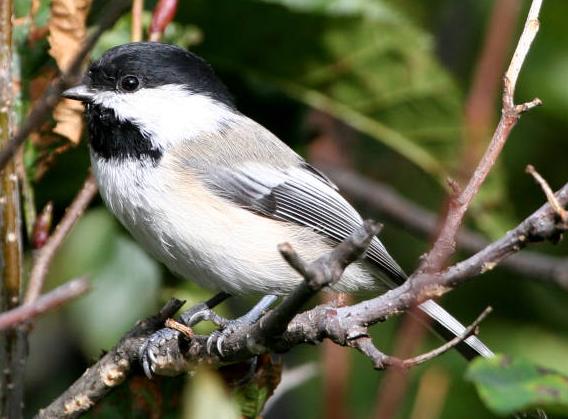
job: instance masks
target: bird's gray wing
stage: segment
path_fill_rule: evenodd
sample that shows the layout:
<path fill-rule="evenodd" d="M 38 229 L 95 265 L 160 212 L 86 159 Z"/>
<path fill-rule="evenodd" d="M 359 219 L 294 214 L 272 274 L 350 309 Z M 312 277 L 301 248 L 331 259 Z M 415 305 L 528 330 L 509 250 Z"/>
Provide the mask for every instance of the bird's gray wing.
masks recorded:
<path fill-rule="evenodd" d="M 211 169 L 203 179 L 213 192 L 251 211 L 278 220 L 292 222 L 309 228 L 321 234 L 333 242 L 340 242 L 352 233 L 354 229 L 362 224 L 362 218 L 352 206 L 338 193 L 335 185 L 319 171 L 301 160 L 300 164 L 284 168 L 279 168 L 256 162 L 246 162 L 234 167 L 218 166 Z M 405 274 L 392 258 L 378 239 L 373 239 L 365 257 L 380 271 L 382 279 L 399 284 L 406 279 Z M 393 286 L 392 282 L 386 285 Z"/>
<path fill-rule="evenodd" d="M 215 193 L 249 210 L 274 219 L 295 223 L 312 229 L 334 242 L 340 242 L 362 223 L 362 219 L 355 209 L 337 192 L 337 188 L 326 177 L 303 161 L 298 164 L 282 169 L 257 162 L 243 163 L 233 167 L 215 167 L 203 179 Z M 388 287 L 392 288 L 406 280 L 406 275 L 388 253 L 380 241 L 376 237 L 372 242 L 366 254 L 366 259 L 381 273 L 380 277 Z M 464 333 L 465 329 L 463 325 L 444 309 L 431 299 L 418 306 L 421 310 L 433 319 L 431 326 L 443 337 L 448 340 Z M 456 347 L 468 358 L 479 355 L 491 356 L 492 352 L 475 336 L 471 336 Z"/>

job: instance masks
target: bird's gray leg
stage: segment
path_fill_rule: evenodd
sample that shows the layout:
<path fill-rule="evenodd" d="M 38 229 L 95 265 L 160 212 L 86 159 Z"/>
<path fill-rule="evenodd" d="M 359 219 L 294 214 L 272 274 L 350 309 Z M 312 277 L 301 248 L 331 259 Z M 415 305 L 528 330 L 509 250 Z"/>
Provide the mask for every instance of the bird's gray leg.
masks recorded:
<path fill-rule="evenodd" d="M 274 303 L 278 297 L 274 295 L 267 295 L 262 297 L 260 301 L 248 312 L 244 315 L 237 319 L 242 321 L 248 324 L 252 324 L 256 322 Z"/>
<path fill-rule="evenodd" d="M 176 371 L 176 365 L 183 365 L 184 360 L 179 358 L 179 345 L 180 333 L 170 328 L 164 328 L 157 331 L 150 336 L 139 349 L 139 357 L 145 373 L 150 378 L 158 370 L 163 374 L 167 374 L 168 370 Z M 222 292 L 220 292 L 206 301 L 200 303 L 193 306 L 181 314 L 180 318 L 180 322 L 188 326 L 192 326 L 202 320 L 210 320 L 216 323 L 227 324 L 228 321 L 215 314 L 212 309 L 230 297 L 232 295 Z"/>
<path fill-rule="evenodd" d="M 227 321 L 227 320 L 213 312 L 212 309 L 226 300 L 232 295 L 224 292 L 220 292 L 206 301 L 193 306 L 180 315 L 180 322 L 190 327 L 204 320 L 209 320 L 218 326 L 223 326 Z"/>
<path fill-rule="evenodd" d="M 265 312 L 274 304 L 278 297 L 274 295 L 266 295 L 248 312 L 244 315 L 236 319 L 228 321 L 223 325 L 222 324 L 221 329 L 216 331 L 211 334 L 207 341 L 207 350 L 211 355 L 213 346 L 215 345 L 220 356 L 223 356 L 222 344 L 225 338 L 227 337 L 240 327 L 247 326 L 253 324 L 260 319 Z"/>

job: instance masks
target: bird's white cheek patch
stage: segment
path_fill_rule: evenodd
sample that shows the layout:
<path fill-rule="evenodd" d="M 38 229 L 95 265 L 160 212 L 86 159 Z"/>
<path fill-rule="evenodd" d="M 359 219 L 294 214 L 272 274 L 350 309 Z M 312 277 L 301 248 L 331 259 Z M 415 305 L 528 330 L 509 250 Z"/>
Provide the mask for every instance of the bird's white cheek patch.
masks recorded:
<path fill-rule="evenodd" d="M 233 118 L 234 113 L 223 104 L 205 95 L 192 93 L 178 85 L 167 85 L 153 88 L 143 88 L 133 93 L 107 92 L 100 93 L 94 102 L 113 110 L 119 119 L 131 122 L 148 135 L 156 147 L 168 148 L 205 132 L 215 131 L 221 128 L 222 124 Z"/>

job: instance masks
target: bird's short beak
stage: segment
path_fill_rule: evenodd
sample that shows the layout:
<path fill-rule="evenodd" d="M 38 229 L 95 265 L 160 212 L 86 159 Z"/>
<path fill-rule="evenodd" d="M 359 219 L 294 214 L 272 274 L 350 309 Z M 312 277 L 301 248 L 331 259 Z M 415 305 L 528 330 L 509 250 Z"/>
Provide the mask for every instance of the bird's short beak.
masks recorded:
<path fill-rule="evenodd" d="M 82 84 L 77 86 L 70 88 L 64 91 L 61 95 L 66 98 L 88 103 L 94 99 L 95 95 L 95 91 L 91 89 L 85 85 Z"/>

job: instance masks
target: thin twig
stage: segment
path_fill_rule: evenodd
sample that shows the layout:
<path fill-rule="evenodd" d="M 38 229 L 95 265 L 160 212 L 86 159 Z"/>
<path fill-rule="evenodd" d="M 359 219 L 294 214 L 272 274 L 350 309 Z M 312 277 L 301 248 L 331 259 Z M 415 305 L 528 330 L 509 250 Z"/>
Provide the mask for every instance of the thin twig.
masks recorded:
<path fill-rule="evenodd" d="M 29 282 L 24 301 L 27 305 L 36 300 L 40 294 L 51 262 L 56 252 L 70 231 L 96 194 L 97 188 L 95 180 L 91 173 L 85 181 L 82 188 L 66 211 L 64 216 L 57 226 L 55 230 L 46 243 L 38 252 L 36 256 L 31 270 Z"/>
<path fill-rule="evenodd" d="M 556 212 L 560 218 L 563 223 L 568 223 L 568 212 L 561 206 L 553 192 L 548 183 L 536 170 L 533 165 L 527 165 L 526 172 L 532 175 L 537 182 L 541 187 L 546 196 L 549 203 Z"/>
<path fill-rule="evenodd" d="M 21 217 L 19 186 L 15 163 L 11 162 L 0 172 L 0 241 L 1 245 L 0 256 L 1 275 L 0 282 L 0 311 L 10 310 L 20 304 L 23 289 L 22 282 L 23 263 Z M 24 383 L 26 351 L 26 342 L 24 333 L 18 330 L 0 333 L 0 417 L 21 418 L 24 393 Z M 4 146 L 9 140 L 15 125 L 14 110 L 17 106 L 14 85 L 12 66 L 13 61 L 12 40 L 12 24 L 14 1 L 8 0 L 0 2 L 0 147 Z"/>
<path fill-rule="evenodd" d="M 178 2 L 177 0 L 159 0 L 153 11 L 152 16 L 149 33 L 149 41 L 159 41 L 168 25 L 171 23 L 176 13 Z"/>
<path fill-rule="evenodd" d="M 52 310 L 73 299 L 74 299 L 88 291 L 89 287 L 89 283 L 87 279 L 83 278 L 78 278 L 70 281 L 60 286 L 41 296 L 31 303 L 21 305 L 9 311 L 0 314 L 0 330 L 16 326 L 32 319 L 48 311 Z"/>
<path fill-rule="evenodd" d="M 116 21 L 129 9 L 130 1 L 126 0 L 116 0 L 110 5 L 94 30 L 85 40 L 82 47 L 76 54 L 67 71 L 52 82 L 50 86 L 36 103 L 20 128 L 6 145 L 0 151 L 0 170 L 4 168 L 29 135 L 40 127 L 43 122 L 49 117 L 56 104 L 59 102 L 61 93 L 67 88 L 75 84 L 81 75 L 82 64 L 88 54 L 104 31 L 113 26 Z"/>
<path fill-rule="evenodd" d="M 474 322 L 465 329 L 463 333 L 457 336 L 443 345 L 431 351 L 408 359 L 402 360 L 402 367 L 409 368 L 422 364 L 439 356 L 453 348 L 471 336 L 477 334 L 477 328 L 479 325 L 492 311 L 492 307 L 487 307 L 478 317 Z"/>
<path fill-rule="evenodd" d="M 131 28 L 131 42 L 138 42 L 142 41 L 143 35 L 142 18 L 144 6 L 144 0 L 133 0 L 131 8 L 132 21 Z"/>
<path fill-rule="evenodd" d="M 504 79 L 503 106 L 501 118 L 489 145 L 463 192 L 457 198 L 450 201 L 450 205 L 439 235 L 432 248 L 423 259 L 419 270 L 429 272 L 439 272 L 455 249 L 455 242 L 458 231 L 467 210 L 496 161 L 506 142 L 512 129 L 516 124 L 522 113 L 540 104 L 540 100 L 536 99 L 521 105 L 514 105 L 514 96 L 517 79 L 530 47 L 535 37 L 539 27 L 538 18 L 542 0 L 533 0 L 524 29 Z"/>
<path fill-rule="evenodd" d="M 524 28 L 510 64 L 505 76 L 509 83 L 510 92 L 504 96 L 504 99 L 510 100 L 510 105 L 513 105 L 513 101 L 517 80 L 526 57 L 539 29 L 539 15 L 542 4 L 542 0 L 533 0 L 526 20 Z"/>

